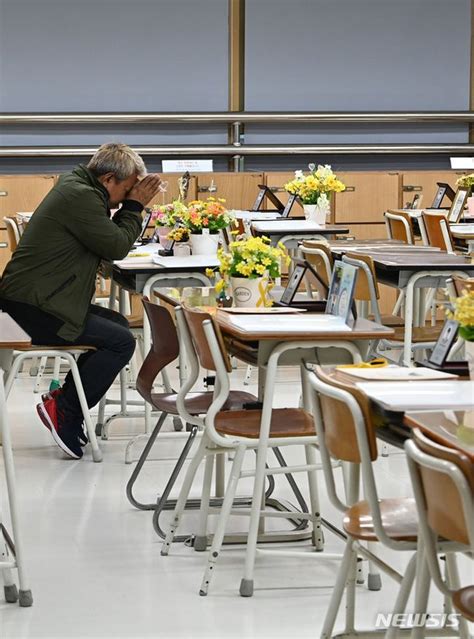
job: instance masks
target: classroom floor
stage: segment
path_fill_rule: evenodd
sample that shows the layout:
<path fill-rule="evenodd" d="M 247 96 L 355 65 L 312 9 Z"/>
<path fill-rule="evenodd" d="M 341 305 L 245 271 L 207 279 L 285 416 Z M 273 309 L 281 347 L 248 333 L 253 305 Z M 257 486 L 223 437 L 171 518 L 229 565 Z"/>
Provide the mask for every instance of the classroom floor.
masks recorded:
<path fill-rule="evenodd" d="M 150 512 L 136 511 L 125 498 L 125 486 L 133 466 L 124 464 L 125 438 L 102 442 L 104 460 L 102 464 L 93 464 L 87 447 L 83 461 L 65 460 L 35 413 L 36 396 L 32 393 L 34 380 L 24 373 L 14 386 L 9 405 L 11 417 L 22 528 L 27 558 L 27 570 L 34 598 L 34 606 L 27 609 L 0 601 L 0 636 L 10 639 L 31 638 L 90 638 L 199 637 L 258 638 L 294 636 L 300 638 L 319 636 L 339 562 L 313 552 L 308 542 L 292 543 L 293 549 L 301 551 L 301 557 L 257 556 L 254 594 L 253 598 L 241 598 L 238 593 L 245 552 L 244 546 L 225 546 L 207 598 L 197 594 L 207 556 L 181 544 L 174 544 L 168 557 L 160 557 L 161 541 L 153 531 Z M 137 489 L 144 498 L 154 499 L 168 477 L 183 441 L 177 439 L 155 444 L 154 457 L 161 459 L 147 463 Z M 382 496 L 403 496 L 411 493 L 402 452 L 391 447 L 389 457 L 381 457 L 376 463 L 378 489 Z M 396 583 L 383 576 L 383 589 L 378 592 L 369 592 L 364 584 L 357 589 L 357 622 L 366 629 L 373 623 L 378 612 L 389 612 L 397 591 Z M 297 369 L 284 369 L 280 374 L 276 396 L 279 406 L 297 406 L 299 390 Z M 110 436 L 141 432 L 142 420 L 114 421 Z M 339 525 L 341 517 L 328 503 L 321 475 L 320 494 L 323 515 Z M 381 548 L 381 554 L 402 572 L 408 560 L 408 553 L 393 553 Z M 277 480 L 276 495 L 292 500 L 285 479 L 281 475 Z M 472 562 L 464 558 L 460 566 L 463 583 L 472 578 Z M 326 548 L 334 553 L 342 550 L 342 542 L 326 533 Z M 235 372 L 236 387 L 255 392 L 255 372 L 250 387 L 242 386 L 244 368 Z M 442 611 L 442 598 L 431 589 L 430 612 Z M 246 518 L 233 518 L 230 525 L 233 530 L 245 530 Z M 3 511 L 7 512 L 3 474 L 0 483 Z M 185 517 L 186 531 L 192 532 L 195 515 Z M 306 478 L 301 474 L 297 481 L 306 495 Z M 238 494 L 251 494 L 244 482 Z M 200 488 L 199 481 L 192 494 L 198 496 Z M 339 616 L 337 628 L 342 630 L 343 619 Z M 299 459 L 296 451 L 288 456 L 293 460 Z M 277 519 L 276 527 L 286 525 Z"/>

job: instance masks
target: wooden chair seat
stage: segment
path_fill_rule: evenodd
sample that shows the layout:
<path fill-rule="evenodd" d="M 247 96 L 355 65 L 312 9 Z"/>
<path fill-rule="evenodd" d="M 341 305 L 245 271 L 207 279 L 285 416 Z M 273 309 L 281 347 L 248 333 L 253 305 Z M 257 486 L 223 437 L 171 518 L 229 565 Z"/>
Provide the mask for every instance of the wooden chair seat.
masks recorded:
<path fill-rule="evenodd" d="M 454 607 L 460 612 L 463 617 L 472 622 L 474 622 L 474 585 L 470 585 L 459 590 L 454 593 L 452 599 Z"/>
<path fill-rule="evenodd" d="M 415 327 L 413 328 L 412 341 L 413 343 L 430 342 L 436 342 L 442 329 L 441 325 L 437 326 L 431 326 Z M 396 341 L 404 341 L 404 333 L 405 331 L 404 326 L 394 326 L 395 335 L 393 339 Z"/>
<path fill-rule="evenodd" d="M 143 327 L 143 316 L 135 315 L 127 317 L 128 322 L 131 329 L 142 329 Z"/>
<path fill-rule="evenodd" d="M 416 541 L 418 536 L 418 518 L 414 499 L 408 498 L 397 498 L 393 499 L 383 499 L 379 502 L 383 526 L 387 535 L 391 538 L 398 541 Z M 364 500 L 355 504 L 346 511 L 343 522 L 344 531 L 353 538 L 366 541 L 378 541 L 375 533 L 370 508 L 368 502 Z"/>
<path fill-rule="evenodd" d="M 381 315 L 381 323 L 385 326 L 393 327 L 404 326 L 404 320 L 402 317 L 395 315 L 390 314 L 386 315 Z M 368 319 L 372 321 L 376 321 L 374 315 L 369 315 Z"/>
<path fill-rule="evenodd" d="M 185 401 L 185 405 L 188 412 L 192 415 L 201 415 L 206 413 L 212 402 L 213 394 L 210 390 L 206 392 L 197 392 L 188 394 Z M 177 394 L 161 393 L 152 393 L 151 397 L 153 405 L 157 410 L 174 415 L 178 415 L 176 404 Z M 224 409 L 230 411 L 237 409 L 242 409 L 244 404 L 257 401 L 256 397 L 250 393 L 242 391 L 231 391 L 227 400 L 224 405 Z"/>
<path fill-rule="evenodd" d="M 270 437 L 294 437 L 315 436 L 315 427 L 312 415 L 303 409 L 293 408 L 284 408 L 282 409 L 273 409 L 271 420 Z M 215 422 L 216 431 L 221 434 L 256 439 L 258 438 L 260 433 L 261 410 L 243 410 L 241 411 L 222 411 L 217 414 Z"/>
<path fill-rule="evenodd" d="M 16 351 L 35 351 L 46 350 L 69 351 L 81 350 L 88 351 L 95 351 L 98 349 L 96 347 L 88 345 L 81 345 L 33 345 L 15 348 Z"/>

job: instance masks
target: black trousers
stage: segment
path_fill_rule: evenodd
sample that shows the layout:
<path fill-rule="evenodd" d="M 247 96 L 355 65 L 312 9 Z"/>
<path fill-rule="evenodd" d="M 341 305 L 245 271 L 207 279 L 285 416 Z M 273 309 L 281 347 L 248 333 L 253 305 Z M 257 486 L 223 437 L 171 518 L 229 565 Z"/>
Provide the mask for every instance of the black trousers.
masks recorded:
<path fill-rule="evenodd" d="M 61 325 L 61 320 L 31 305 L 0 298 L 0 309 L 9 314 L 30 336 L 34 344 L 39 345 L 66 346 L 82 345 L 93 346 L 98 350 L 85 352 L 78 359 L 78 367 L 89 408 L 95 406 L 107 391 L 122 368 L 131 360 L 135 347 L 135 340 L 129 328 L 127 320 L 120 313 L 95 305 L 90 306 L 84 330 L 78 338 L 71 342 L 66 341 L 56 335 Z M 64 412 L 65 423 L 69 424 L 82 423 L 82 413 L 71 372 L 68 372 L 62 391 L 58 399 L 58 409 Z"/>

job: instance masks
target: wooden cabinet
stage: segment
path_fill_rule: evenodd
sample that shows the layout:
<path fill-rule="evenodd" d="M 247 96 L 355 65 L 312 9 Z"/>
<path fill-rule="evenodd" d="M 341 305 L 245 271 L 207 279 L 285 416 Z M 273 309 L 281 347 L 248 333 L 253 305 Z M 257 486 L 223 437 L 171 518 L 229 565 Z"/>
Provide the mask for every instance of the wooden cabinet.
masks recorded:
<path fill-rule="evenodd" d="M 259 189 L 258 185 L 262 183 L 264 178 L 263 173 L 233 173 L 217 172 L 215 173 L 199 173 L 195 176 L 197 183 L 197 199 L 204 200 L 211 196 L 218 198 L 222 198 L 226 200 L 225 206 L 230 209 L 245 210 L 251 209 L 256 199 Z"/>
<path fill-rule="evenodd" d="M 418 194 L 422 196 L 421 205 L 417 208 L 429 208 L 432 203 L 438 187 L 436 182 L 443 182 L 448 184 L 456 191 L 456 180 L 465 172 L 459 171 L 404 171 L 401 175 L 401 197 L 400 206 L 405 207 L 408 202 L 411 203 L 415 195 Z M 446 196 L 440 204 L 444 207 L 450 207 L 450 201 Z"/>
<path fill-rule="evenodd" d="M 15 216 L 17 212 L 27 211 L 26 212 L 34 211 L 56 182 L 56 176 L 50 175 L 0 175 L 0 227 L 4 228 L 3 216 Z"/>
<path fill-rule="evenodd" d="M 370 239 L 387 239 L 387 234 L 386 227 L 384 223 L 378 223 L 376 224 L 349 224 L 343 225 L 349 227 L 349 235 L 354 237 L 354 238 L 363 240 Z"/>
<path fill-rule="evenodd" d="M 336 193 L 334 197 L 335 223 L 378 223 L 383 222 L 383 212 L 390 208 L 397 208 L 399 203 L 400 177 L 398 173 L 368 171 L 362 172 L 337 172 L 337 176 L 346 186 L 346 190 L 340 193 Z"/>
<path fill-rule="evenodd" d="M 11 256 L 11 252 L 8 246 L 4 247 L 1 245 L 5 243 L 8 244 L 8 239 L 6 230 L 0 228 L 0 277 L 5 267 Z"/>

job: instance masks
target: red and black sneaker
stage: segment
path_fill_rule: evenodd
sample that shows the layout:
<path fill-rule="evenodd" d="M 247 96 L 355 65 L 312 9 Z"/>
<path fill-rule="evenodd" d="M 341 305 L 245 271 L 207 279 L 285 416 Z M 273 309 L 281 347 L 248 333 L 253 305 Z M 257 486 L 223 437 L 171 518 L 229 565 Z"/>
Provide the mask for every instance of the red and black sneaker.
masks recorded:
<path fill-rule="evenodd" d="M 57 410 L 56 399 L 49 399 L 44 402 L 36 406 L 38 414 L 44 425 L 50 430 L 54 440 L 61 449 L 73 459 L 78 459 L 82 458 L 83 454 L 79 439 L 78 428 L 70 427 L 64 424 L 64 418 L 62 412 Z"/>
<path fill-rule="evenodd" d="M 57 398 L 61 392 L 62 394 L 62 390 L 63 389 L 59 388 L 58 389 L 52 390 L 42 394 L 41 397 L 43 403 L 48 400 L 51 399 L 57 399 Z"/>
<path fill-rule="evenodd" d="M 58 388 L 60 389 L 55 389 L 42 394 L 41 398 L 43 403 L 47 402 L 47 401 L 52 399 L 57 400 L 58 396 L 62 393 L 62 388 Z M 81 443 L 81 446 L 85 446 L 89 442 L 88 438 L 81 425 L 78 429 L 78 436 Z M 50 431 L 51 430 L 50 425 L 42 420 Z"/>

